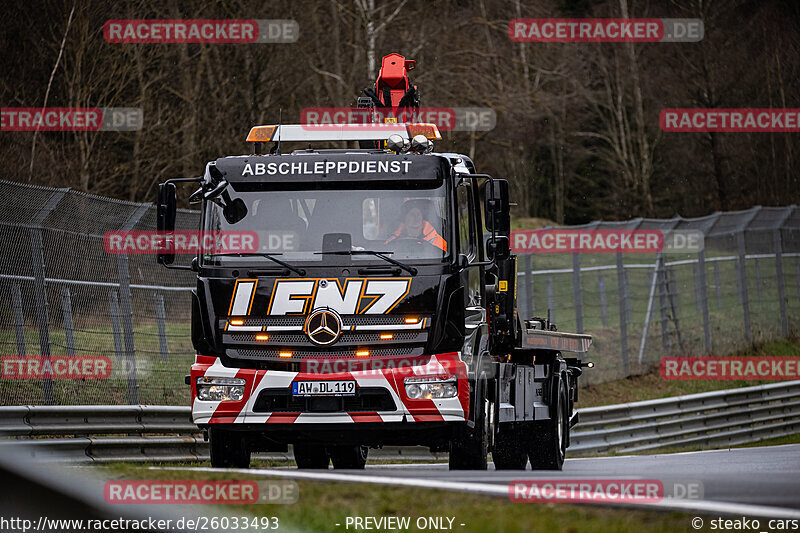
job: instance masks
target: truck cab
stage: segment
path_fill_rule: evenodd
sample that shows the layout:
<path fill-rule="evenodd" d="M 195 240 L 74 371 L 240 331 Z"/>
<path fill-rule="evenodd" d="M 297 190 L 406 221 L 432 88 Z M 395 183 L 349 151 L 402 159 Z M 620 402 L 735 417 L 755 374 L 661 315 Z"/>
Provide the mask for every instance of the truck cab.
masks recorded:
<path fill-rule="evenodd" d="M 298 468 L 364 468 L 369 449 L 389 445 L 421 445 L 450 453 L 451 468 L 486 468 L 488 451 L 494 450 L 495 465 L 524 468 L 531 448 L 550 448 L 549 464 L 558 469 L 563 462 L 581 360 L 562 357 L 560 349 L 571 347 L 546 320 L 522 321 L 515 311 L 516 262 L 509 250 L 509 203 L 507 182 L 476 173 L 472 161 L 464 155 L 433 152 L 432 142 L 441 138 L 434 124 L 378 124 L 372 125 L 313 127 L 283 125 L 253 128 L 247 140 L 256 144 L 253 155 L 225 157 L 209 162 L 201 179 L 169 180 L 159 187 L 159 230 L 171 235 L 175 225 L 176 182 L 195 181 L 201 186 L 189 197 L 201 206 L 201 236 L 211 235 L 214 243 L 239 243 L 239 248 L 212 246 L 201 250 L 189 265 L 174 265 L 174 255 L 163 253 L 158 258 L 165 267 L 195 270 L 191 332 L 197 354 L 189 377 L 193 421 L 209 435 L 212 465 L 246 467 L 254 451 L 284 451 L 291 443 Z M 378 148 L 314 149 L 310 143 L 335 140 L 377 144 Z M 552 425 L 548 442 L 526 440 L 536 420 Z M 525 346 L 526 334 L 546 338 L 548 344 Z M 297 141 L 309 147 L 284 153 L 280 149 Z M 588 348 L 587 336 L 573 336 L 579 350 Z M 270 153 L 259 153 L 271 142 Z"/>

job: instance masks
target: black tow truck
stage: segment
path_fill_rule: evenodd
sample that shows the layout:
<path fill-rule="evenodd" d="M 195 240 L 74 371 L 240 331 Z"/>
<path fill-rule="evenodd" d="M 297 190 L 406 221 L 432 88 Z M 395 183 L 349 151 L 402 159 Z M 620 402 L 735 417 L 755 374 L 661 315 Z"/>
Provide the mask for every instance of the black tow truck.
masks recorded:
<path fill-rule="evenodd" d="M 247 467 L 252 452 L 286 450 L 291 444 L 299 468 L 363 468 L 370 448 L 392 445 L 424 445 L 435 451 L 448 451 L 451 469 L 486 469 L 489 452 L 497 469 L 557 469 L 562 468 L 571 428 L 577 421 L 578 382 L 591 336 L 559 332 L 547 318 L 520 318 L 516 300 L 517 260 L 510 250 L 509 183 L 477 172 L 469 156 L 433 152 L 433 142 L 442 139 L 436 125 L 419 123 L 376 123 L 319 126 L 301 125 L 256 126 L 247 137 L 256 146 L 252 155 L 224 157 L 208 163 L 201 178 L 167 180 L 158 190 L 158 231 L 175 234 L 177 184 L 192 182 L 200 186 L 189 198 L 201 206 L 201 234 L 236 234 L 251 247 L 234 251 L 201 250 L 189 265 L 175 265 L 175 255 L 164 251 L 157 260 L 166 267 L 192 270 L 198 277 L 192 300 L 192 340 L 197 354 L 189 377 L 193 420 L 209 436 L 213 466 Z M 319 149 L 314 144 L 345 141 L 359 148 Z M 372 91 L 374 105 L 393 106 L 379 97 L 392 92 Z M 303 147 L 283 153 L 295 142 Z"/>

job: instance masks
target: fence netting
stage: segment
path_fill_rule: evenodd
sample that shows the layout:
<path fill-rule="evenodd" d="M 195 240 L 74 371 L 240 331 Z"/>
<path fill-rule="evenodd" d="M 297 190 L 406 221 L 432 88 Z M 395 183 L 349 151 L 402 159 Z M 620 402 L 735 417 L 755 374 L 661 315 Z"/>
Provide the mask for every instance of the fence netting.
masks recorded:
<path fill-rule="evenodd" d="M 0 356 L 108 356 L 114 369 L 107 379 L 0 379 L 0 405 L 47 404 L 188 404 L 188 392 L 183 380 L 195 356 L 190 338 L 191 290 L 195 285 L 194 273 L 160 268 L 152 254 L 108 254 L 102 239 L 108 231 L 155 229 L 155 206 L 100 197 L 65 189 L 57 189 L 0 181 L 6 193 L 0 199 Z M 584 376 L 593 384 L 652 371 L 664 355 L 728 354 L 767 340 L 791 336 L 800 329 L 800 209 L 792 206 L 719 213 L 696 219 L 639 219 L 623 222 L 596 222 L 570 229 L 620 229 L 699 230 L 706 238 L 703 252 L 680 254 L 522 254 L 518 263 L 518 301 L 522 316 L 550 316 L 561 331 L 583 331 L 595 336 L 589 357 L 597 365 Z M 178 230 L 197 229 L 199 212 L 183 210 L 178 213 Z"/>
<path fill-rule="evenodd" d="M 74 191 L 1 182 L 6 192 L 0 199 L 0 240 L 3 252 L 0 261 L 0 354 L 21 356 L 60 355 L 109 356 L 112 372 L 106 379 L 0 379 L 0 405 L 41 404 L 185 404 L 189 401 L 183 379 L 194 357 L 190 336 L 191 290 L 196 283 L 191 272 L 167 270 L 157 265 L 152 254 L 109 254 L 102 245 L 105 232 L 117 230 L 155 230 L 155 207 L 85 194 Z M 181 211 L 178 216 L 179 229 L 197 229 L 200 215 L 194 211 Z"/>
<path fill-rule="evenodd" d="M 702 218 L 638 219 L 622 222 L 595 222 L 568 229 L 661 230 L 665 232 L 692 230 L 703 233 L 703 245 L 700 251 L 683 253 L 541 253 L 520 255 L 518 267 L 518 300 L 522 316 L 550 316 L 560 330 L 591 333 L 595 339 L 589 356 L 597 366 L 584 374 L 588 383 L 600 383 L 652 371 L 664 356 L 728 355 L 771 340 L 796 335 L 800 324 L 800 212 L 796 206 L 778 207 L 756 207 L 744 211 L 716 213 Z"/>

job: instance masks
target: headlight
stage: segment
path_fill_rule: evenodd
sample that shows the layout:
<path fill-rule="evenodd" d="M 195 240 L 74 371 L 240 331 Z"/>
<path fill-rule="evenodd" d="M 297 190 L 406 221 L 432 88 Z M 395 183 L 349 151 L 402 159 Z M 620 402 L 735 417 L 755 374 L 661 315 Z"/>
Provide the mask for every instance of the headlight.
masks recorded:
<path fill-rule="evenodd" d="M 421 377 L 407 378 L 404 380 L 407 396 L 411 399 L 436 399 L 457 397 L 457 378 L 453 376 L 445 379 L 429 377 Z"/>
<path fill-rule="evenodd" d="M 242 399 L 244 395 L 245 380 L 240 378 L 216 377 L 201 377 L 197 379 L 197 393 L 198 399 L 206 401 L 238 401 Z"/>

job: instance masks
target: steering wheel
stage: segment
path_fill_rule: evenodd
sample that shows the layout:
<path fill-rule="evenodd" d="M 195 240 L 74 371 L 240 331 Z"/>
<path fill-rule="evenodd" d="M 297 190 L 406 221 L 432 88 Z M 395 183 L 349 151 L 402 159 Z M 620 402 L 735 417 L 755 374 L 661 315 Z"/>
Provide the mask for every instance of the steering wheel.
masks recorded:
<path fill-rule="evenodd" d="M 423 238 L 409 237 L 398 237 L 387 243 L 390 245 L 394 244 L 398 251 L 403 250 L 407 251 L 418 250 L 426 245 L 439 249 L 432 242 L 424 240 Z"/>

